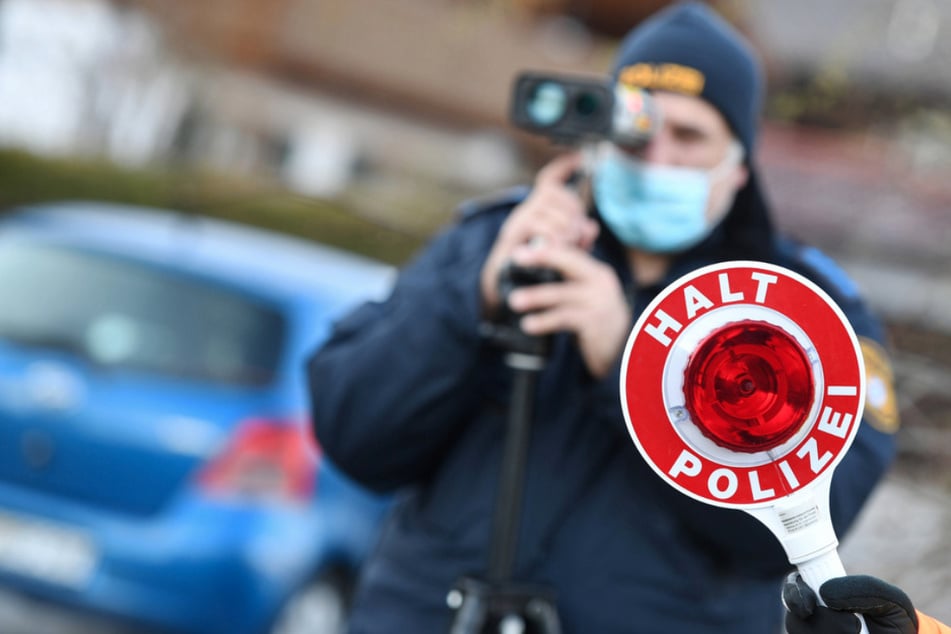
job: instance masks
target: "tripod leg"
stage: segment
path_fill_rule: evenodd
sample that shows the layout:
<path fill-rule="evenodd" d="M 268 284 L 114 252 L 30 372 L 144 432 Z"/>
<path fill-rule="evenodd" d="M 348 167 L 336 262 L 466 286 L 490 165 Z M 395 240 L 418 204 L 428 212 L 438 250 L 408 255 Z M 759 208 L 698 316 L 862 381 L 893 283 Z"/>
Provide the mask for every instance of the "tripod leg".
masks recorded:
<path fill-rule="evenodd" d="M 544 356 L 510 351 L 505 361 L 513 369 L 513 386 L 496 503 L 493 519 L 487 577 L 485 581 L 467 577 L 462 578 L 447 596 L 447 604 L 455 613 L 449 634 L 561 634 L 561 629 L 552 594 L 545 588 L 515 584 L 511 582 L 522 510 L 521 505 L 534 405 L 537 376 L 544 364 Z"/>
<path fill-rule="evenodd" d="M 538 371 L 541 366 L 541 361 L 535 366 L 516 365 L 510 360 L 513 370 L 513 386 L 506 439 L 501 466 L 498 494 L 493 521 L 488 572 L 488 581 L 493 582 L 503 582 L 510 579 L 513 567 L 519 529 L 524 476 L 534 406 L 535 388 Z M 522 361 L 521 357 L 527 357 L 526 362 L 535 359 L 527 355 L 520 355 L 515 361 Z"/>

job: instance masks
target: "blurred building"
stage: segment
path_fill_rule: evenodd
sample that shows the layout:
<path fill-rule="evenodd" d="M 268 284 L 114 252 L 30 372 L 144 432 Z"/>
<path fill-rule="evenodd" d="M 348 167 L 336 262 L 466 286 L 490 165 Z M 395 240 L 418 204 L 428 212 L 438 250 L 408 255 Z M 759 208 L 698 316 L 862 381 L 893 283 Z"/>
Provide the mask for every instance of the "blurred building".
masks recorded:
<path fill-rule="evenodd" d="M 194 118 L 234 122 L 233 129 L 253 130 L 265 147 L 276 149 L 280 172 L 286 183 L 304 193 L 330 195 L 356 177 L 385 186 L 388 175 L 410 175 L 470 191 L 506 185 L 520 176 L 520 155 L 507 127 L 505 110 L 513 74 L 524 67 L 589 72 L 602 71 L 610 56 L 610 41 L 593 36 L 581 23 L 547 7 L 531 7 L 526 3 L 495 3 L 416 0 L 394 3 L 365 0 L 318 2 L 291 0 L 212 0 L 198 4 L 140 0 L 136 4 L 152 12 L 174 40 L 175 50 L 185 51 L 194 59 L 232 69 L 227 81 L 218 76 L 214 90 L 205 90 Z M 188 152 L 209 146 L 200 135 L 191 137 Z M 222 152 L 216 162 L 237 156 L 234 152 Z M 247 82 L 253 81 L 254 93 L 246 92 Z"/>
<path fill-rule="evenodd" d="M 607 44 L 592 37 L 581 24 L 563 17 L 530 19 L 531 11 L 516 6 L 499 9 L 467 3 L 413 1 L 386 3 L 359 0 L 324 3 L 277 0 L 209 0 L 203 3 L 93 0 L 3 0 L 0 11 L 0 143 L 47 154 L 93 154 L 134 166 L 157 161 L 184 161 L 249 175 L 272 174 L 303 194 L 334 196 L 359 176 L 410 175 L 472 190 L 510 183 L 519 172 L 519 152 L 506 132 L 505 109 L 512 74 L 519 68 L 553 68 L 581 71 L 603 68 L 609 53 Z"/>

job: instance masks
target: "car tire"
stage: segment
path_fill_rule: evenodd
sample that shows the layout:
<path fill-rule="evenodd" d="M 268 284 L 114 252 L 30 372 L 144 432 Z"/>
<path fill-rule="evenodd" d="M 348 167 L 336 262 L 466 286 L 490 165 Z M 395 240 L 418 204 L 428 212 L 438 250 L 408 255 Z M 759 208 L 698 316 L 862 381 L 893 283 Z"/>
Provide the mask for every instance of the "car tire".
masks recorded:
<path fill-rule="evenodd" d="M 351 585 L 344 575 L 334 572 L 318 576 L 303 585 L 289 597 L 274 622 L 269 634 L 341 634 L 345 633 L 351 589 Z"/>

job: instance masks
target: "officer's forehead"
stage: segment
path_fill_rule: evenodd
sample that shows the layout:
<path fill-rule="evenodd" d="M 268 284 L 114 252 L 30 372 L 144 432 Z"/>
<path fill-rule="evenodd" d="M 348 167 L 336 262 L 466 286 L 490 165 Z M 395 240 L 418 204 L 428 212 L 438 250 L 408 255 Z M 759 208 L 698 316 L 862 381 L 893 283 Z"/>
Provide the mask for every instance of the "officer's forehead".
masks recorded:
<path fill-rule="evenodd" d="M 666 91 L 654 91 L 652 96 L 661 111 L 664 124 L 696 127 L 712 134 L 731 135 L 730 129 L 725 119 L 718 109 L 701 97 Z"/>

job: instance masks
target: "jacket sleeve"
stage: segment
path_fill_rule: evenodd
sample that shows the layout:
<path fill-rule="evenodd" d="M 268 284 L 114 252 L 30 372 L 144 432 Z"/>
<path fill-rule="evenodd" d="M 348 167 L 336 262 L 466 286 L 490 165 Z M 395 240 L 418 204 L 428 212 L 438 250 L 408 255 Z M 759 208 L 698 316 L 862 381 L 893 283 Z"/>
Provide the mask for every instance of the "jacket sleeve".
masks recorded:
<path fill-rule="evenodd" d="M 916 611 L 919 623 L 918 634 L 951 634 L 951 627 L 944 624 L 931 617 L 924 614 L 919 611 Z"/>
<path fill-rule="evenodd" d="M 330 338 L 307 363 L 314 430 L 319 444 L 332 461 L 354 479 L 378 491 L 388 491 L 419 480 L 432 470 L 473 407 L 477 394 L 474 369 L 481 351 L 478 327 L 480 311 L 479 274 L 496 229 L 489 218 L 477 218 L 460 223 L 441 234 L 400 273 L 391 296 L 385 302 L 365 304 L 336 324 Z"/>

